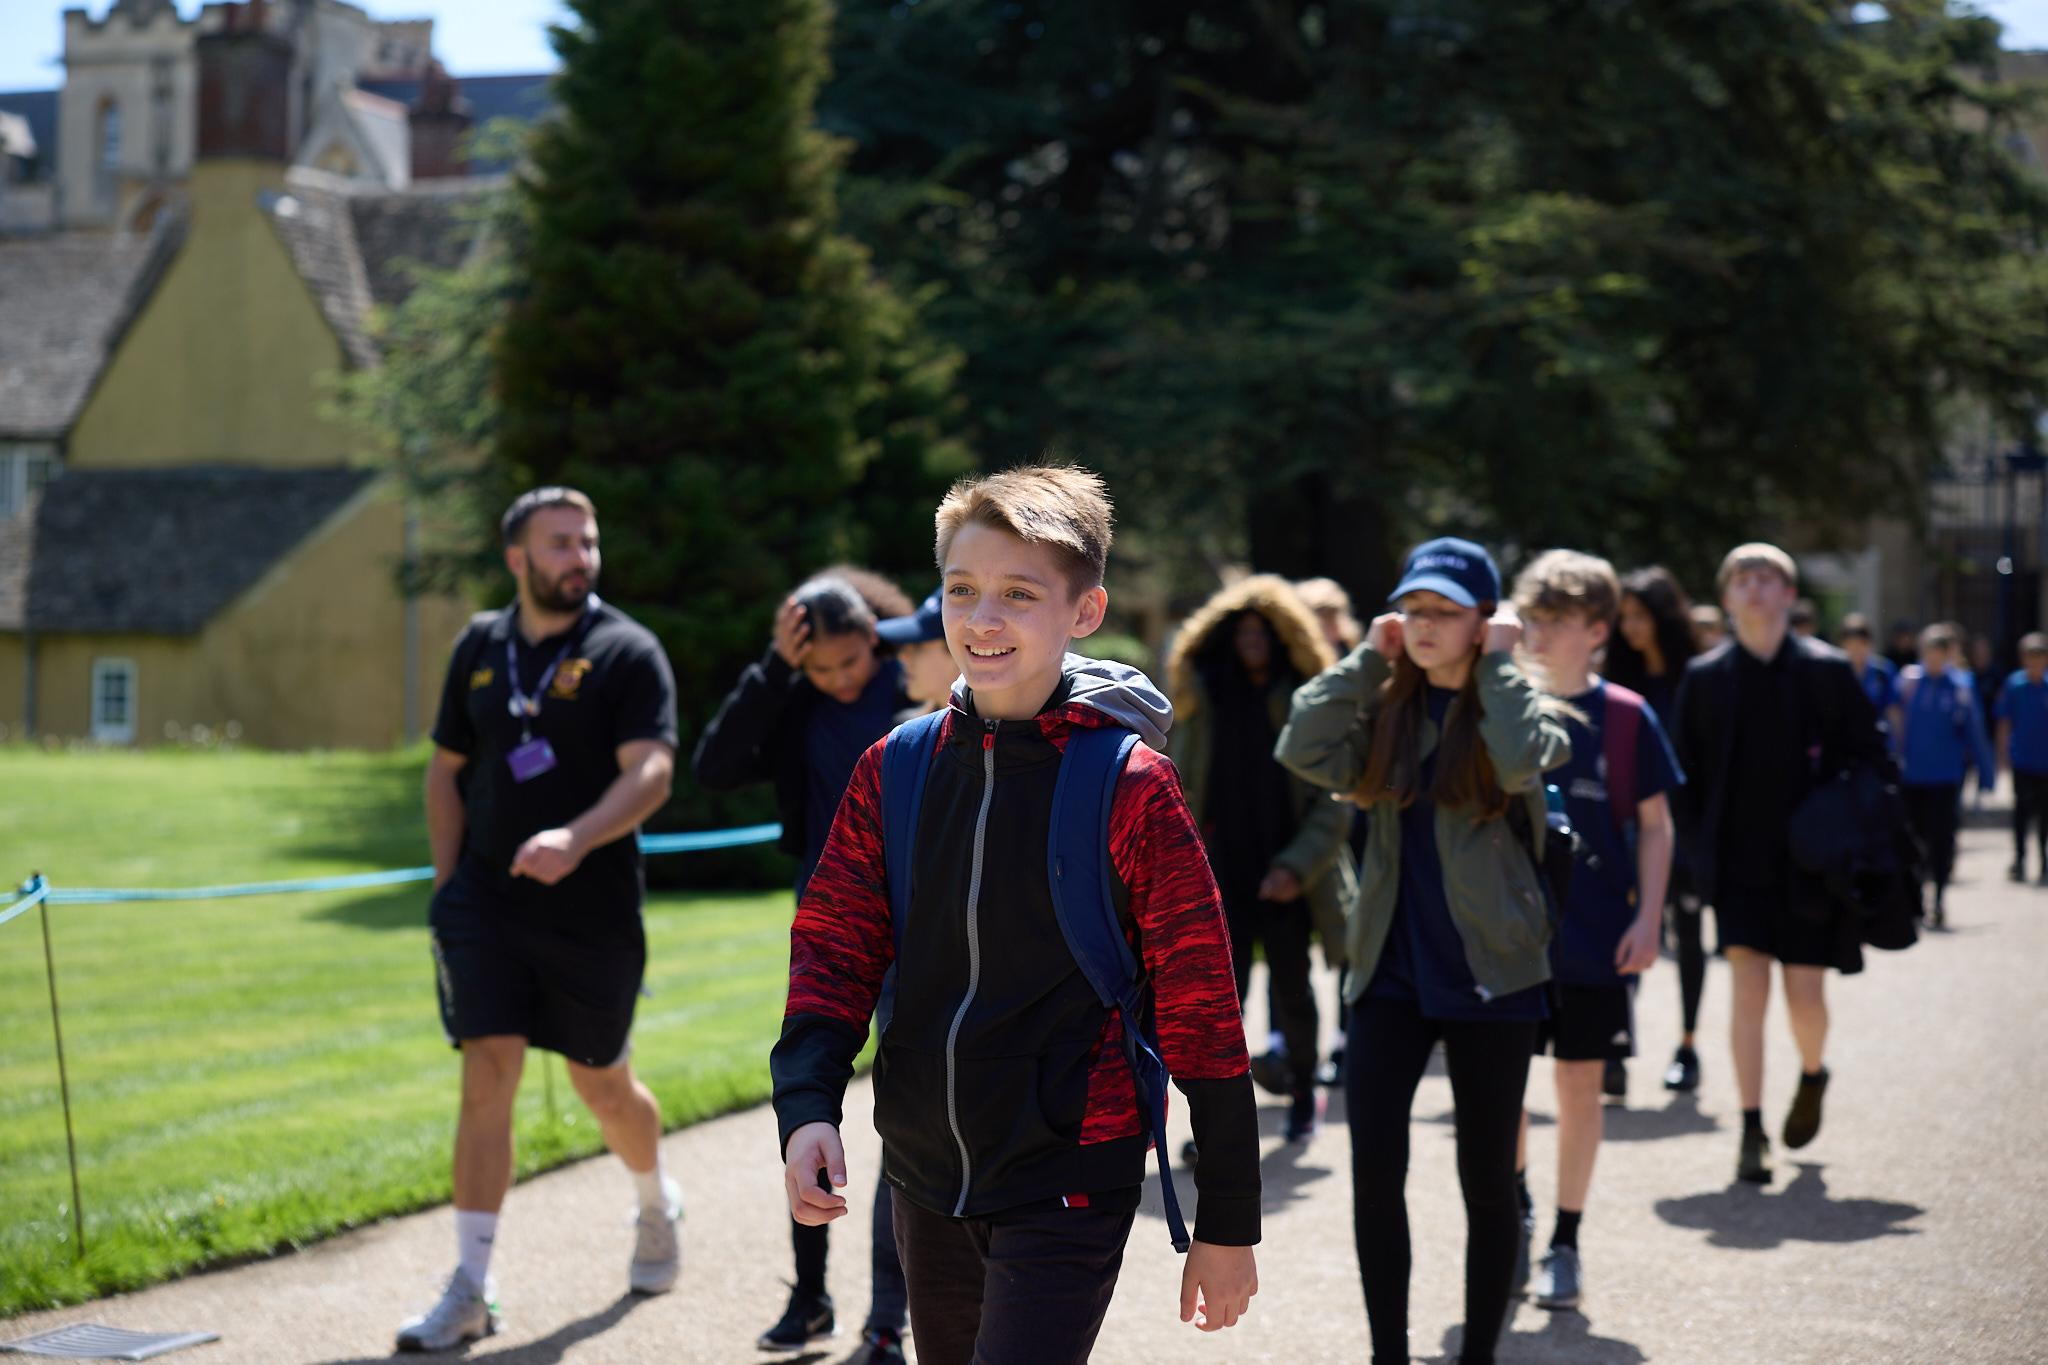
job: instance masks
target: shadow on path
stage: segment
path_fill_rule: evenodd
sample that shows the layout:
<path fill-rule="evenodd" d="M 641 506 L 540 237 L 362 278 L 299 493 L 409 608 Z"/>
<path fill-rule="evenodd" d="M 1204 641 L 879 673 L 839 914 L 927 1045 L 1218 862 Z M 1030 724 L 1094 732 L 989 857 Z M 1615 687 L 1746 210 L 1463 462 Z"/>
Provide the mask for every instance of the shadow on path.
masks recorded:
<path fill-rule="evenodd" d="M 1675 1095 L 1662 1109 L 1639 1108 L 1610 1105 L 1605 1109 L 1604 1141 L 1648 1141 L 1696 1135 L 1718 1131 L 1722 1126 L 1719 1120 L 1699 1109 L 1696 1097 L 1683 1093 Z"/>
<path fill-rule="evenodd" d="M 600 1312 L 565 1324 L 544 1338 L 500 1351 L 491 1351 L 489 1338 L 472 1345 L 467 1352 L 440 1353 L 435 1359 L 465 1359 L 490 1362 L 494 1365 L 558 1365 L 571 1347 L 609 1330 L 647 1300 L 643 1295 L 626 1294 Z M 389 1355 L 327 1361 L 322 1365 L 381 1365 L 388 1361 L 415 1361 L 423 1358 L 415 1354 Z M 822 1354 L 809 1357 L 781 1357 L 794 1365 L 822 1359 Z"/>
<path fill-rule="evenodd" d="M 1576 1311 L 1552 1312 L 1536 1331 L 1516 1331 L 1512 1326 L 1502 1334 L 1496 1354 L 1506 1360 L 1545 1362 L 1569 1362 L 1573 1365 L 1640 1365 L 1649 1358 L 1632 1342 L 1595 1335 L 1588 1317 Z M 1463 1342 L 1463 1324 L 1446 1329 L 1442 1344 L 1444 1365 L 1456 1365 Z"/>
<path fill-rule="evenodd" d="M 1832 1199 L 1827 1196 L 1822 1164 L 1797 1163 L 1797 1175 L 1780 1194 L 1738 1183 L 1720 1191 L 1658 1201 L 1654 1210 L 1667 1224 L 1709 1232 L 1709 1246 L 1761 1250 L 1776 1248 L 1788 1242 L 1845 1243 L 1890 1236 L 1918 1235 L 1919 1229 L 1901 1225 L 1927 1212 L 1917 1205 L 1872 1199 Z"/>

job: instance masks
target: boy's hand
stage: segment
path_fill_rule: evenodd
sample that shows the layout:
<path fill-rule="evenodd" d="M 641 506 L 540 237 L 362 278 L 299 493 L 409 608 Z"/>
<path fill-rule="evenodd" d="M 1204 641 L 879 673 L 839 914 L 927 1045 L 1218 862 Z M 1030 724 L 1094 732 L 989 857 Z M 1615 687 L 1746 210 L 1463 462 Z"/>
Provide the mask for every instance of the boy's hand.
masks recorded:
<path fill-rule="evenodd" d="M 1513 603 L 1503 602 L 1498 604 L 1495 613 L 1487 625 L 1482 648 L 1482 653 L 1505 652 L 1512 651 L 1522 638 L 1522 624 Z"/>
<path fill-rule="evenodd" d="M 1258 1289 L 1254 1250 L 1248 1246 L 1221 1246 L 1193 1240 L 1184 1267 L 1181 1291 L 1180 1316 L 1183 1322 L 1197 1321 L 1200 1330 L 1211 1332 L 1235 1325 L 1249 1309 L 1250 1301 Z"/>
<path fill-rule="evenodd" d="M 1654 966 L 1659 957 L 1661 924 L 1658 918 L 1638 917 L 1618 944 L 1615 955 L 1615 970 L 1624 975 L 1640 974 Z"/>
<path fill-rule="evenodd" d="M 773 646 L 777 654 L 794 669 L 800 667 L 811 645 L 812 630 L 807 610 L 793 595 L 779 609 L 774 623 Z"/>
<path fill-rule="evenodd" d="M 835 1124 L 814 1121 L 799 1128 L 791 1136 L 786 1147 L 785 1186 L 793 1220 L 807 1226 L 822 1226 L 848 1213 L 845 1197 L 819 1186 L 819 1170 L 827 1171 L 832 1187 L 841 1188 L 847 1186 L 846 1163 L 842 1142 Z"/>
<path fill-rule="evenodd" d="M 1403 643 L 1401 619 L 1399 613 L 1386 613 L 1375 618 L 1368 628 L 1366 643 L 1377 654 L 1390 661 L 1402 651 Z"/>
<path fill-rule="evenodd" d="M 1297 900 L 1302 894 L 1302 885 L 1297 875 L 1289 868 L 1277 866 L 1269 870 L 1262 880 L 1257 894 L 1260 900 L 1278 903 L 1287 903 Z"/>
<path fill-rule="evenodd" d="M 527 877 L 549 886 L 556 885 L 579 866 L 584 854 L 573 831 L 566 827 L 539 831 L 522 843 L 510 868 L 510 875 Z"/>

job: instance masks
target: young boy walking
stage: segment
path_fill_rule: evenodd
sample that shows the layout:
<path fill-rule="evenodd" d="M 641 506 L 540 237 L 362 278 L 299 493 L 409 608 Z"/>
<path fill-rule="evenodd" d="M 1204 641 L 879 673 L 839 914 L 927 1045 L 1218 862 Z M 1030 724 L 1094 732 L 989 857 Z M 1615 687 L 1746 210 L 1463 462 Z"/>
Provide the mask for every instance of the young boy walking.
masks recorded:
<path fill-rule="evenodd" d="M 1190 1106 L 1200 1204 L 1182 1281 L 1180 1316 L 1212 1331 L 1235 1324 L 1255 1293 L 1260 1194 L 1255 1107 L 1220 897 L 1170 763 L 1160 756 L 1171 707 L 1135 670 L 1067 655 L 1068 644 L 1102 625 L 1111 509 L 1099 478 L 1077 468 L 1027 467 L 955 485 L 935 516 L 947 642 L 964 675 L 942 720 L 909 724 L 861 757 L 792 930 L 791 980 L 784 1030 L 770 1058 L 789 1205 L 798 1221 L 820 1225 L 846 1215 L 846 1164 L 838 1131 L 844 1089 L 891 970 L 894 1002 L 882 1024 L 874 1097 L 919 1358 L 929 1365 L 1058 1365 L 1087 1359 L 1113 1293 L 1163 1095 L 1133 1083 L 1138 1037 L 1152 1043 Z M 1100 729 L 1142 738 L 1091 799 L 1106 808 L 1106 848 L 1065 843 L 1070 803 L 1091 798 L 1061 785 L 1069 754 L 1097 752 Z M 1083 971 L 1079 913 L 1115 914 L 1127 967 L 1142 967 L 1143 997 L 1103 1004 L 1099 953 Z M 909 745 L 937 725 L 929 756 Z M 909 816 L 903 792 L 921 790 Z"/>
<path fill-rule="evenodd" d="M 1557 1217 L 1551 1245 L 1537 1271 L 1532 1300 L 1546 1310 L 1577 1307 L 1584 1291 L 1578 1237 L 1603 1129 L 1602 1073 L 1606 1064 L 1632 1056 L 1634 982 L 1657 961 L 1663 905 L 1676 841 L 1666 793 L 1683 781 L 1654 710 L 1637 694 L 1593 675 L 1592 661 L 1613 632 L 1621 586 L 1609 561 L 1565 549 L 1540 555 L 1517 579 L 1513 599 L 1523 622 L 1522 644 L 1539 687 L 1570 704 L 1571 760 L 1548 776 L 1561 790 L 1581 847 L 1558 932 L 1550 947 L 1554 987 L 1549 1018 L 1540 1027 L 1536 1051 L 1554 1055 L 1558 1142 Z M 1517 1170 L 1526 1173 L 1528 1118 L 1524 1109 Z"/>
<path fill-rule="evenodd" d="M 1896 706 L 1903 780 L 1902 792 L 1914 830 L 1926 852 L 1931 894 L 1924 911 L 1932 928 L 1946 927 L 1945 895 L 1955 860 L 1962 790 L 1966 769 L 1974 766 L 1981 790 L 1988 792 L 1995 784 L 1996 764 L 1986 732 L 1977 691 L 1958 661 L 1960 639 L 1949 625 L 1934 625 L 1921 632 L 1920 662 L 1903 670 L 1898 682 Z"/>
<path fill-rule="evenodd" d="M 2012 673 L 1995 702 L 1999 752 L 2014 781 L 2013 829 L 2016 853 L 2008 876 L 2017 883 L 2026 880 L 2026 846 L 2030 827 L 2038 838 L 2041 880 L 2048 885 L 2048 634 L 2036 632 L 2024 636 L 2020 642 L 2021 669 Z"/>
<path fill-rule="evenodd" d="M 1818 1135 L 1829 1074 L 1823 1062 L 1828 1025 L 1824 975 L 1829 966 L 1848 974 L 1862 970 L 1861 931 L 1816 875 L 1800 871 L 1791 860 L 1791 818 L 1807 794 L 1855 766 L 1890 762 L 1878 719 L 1846 656 L 1831 646 L 1790 635 L 1789 615 L 1797 590 L 1797 568 L 1789 555 L 1774 545 L 1740 545 L 1725 557 L 1717 580 L 1734 637 L 1689 664 L 1678 699 L 1672 739 L 1687 782 L 1672 794 L 1676 815 L 1702 895 L 1715 909 L 1732 982 L 1731 1047 L 1744 1117 L 1737 1176 L 1757 1184 L 1771 1181 L 1770 1144 L 1762 1126 L 1763 1027 L 1774 961 L 1781 964 L 1787 1009 L 1803 1073 L 1782 1133 L 1787 1147 L 1802 1148 Z"/>

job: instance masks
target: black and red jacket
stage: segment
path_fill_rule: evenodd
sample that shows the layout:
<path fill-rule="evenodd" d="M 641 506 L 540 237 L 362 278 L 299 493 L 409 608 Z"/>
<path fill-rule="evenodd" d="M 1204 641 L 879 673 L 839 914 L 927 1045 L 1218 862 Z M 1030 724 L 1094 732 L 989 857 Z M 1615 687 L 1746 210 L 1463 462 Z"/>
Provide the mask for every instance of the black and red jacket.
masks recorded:
<path fill-rule="evenodd" d="M 841 1122 L 842 1097 L 892 963 L 897 967 L 893 1011 L 882 1034 L 875 1072 L 876 1125 L 885 1143 L 884 1178 L 921 1206 L 948 1216 L 980 1217 L 1040 1201 L 1134 1189 L 1144 1182 L 1147 1142 L 1115 1015 L 1100 1003 L 1067 949 L 1048 892 L 1047 851 L 1053 794 L 1063 743 L 1077 726 L 1125 725 L 1152 742 L 1135 747 L 1112 800 L 1109 843 L 1118 908 L 1150 986 L 1160 1052 L 1187 1101 L 1198 1150 L 1196 1239 L 1220 1245 L 1254 1245 L 1261 1234 L 1256 1109 L 1221 900 L 1172 764 L 1156 750 L 1170 709 L 1136 671 L 1069 656 L 1069 670 L 1041 714 L 1027 721 L 981 721 L 968 694 L 957 690 L 933 760 L 918 827 L 911 900 L 900 959 L 894 950 L 883 848 L 880 741 L 860 759 L 792 928 L 791 980 L 783 1032 L 773 1052 L 774 1103 L 782 1142 L 807 1122 Z"/>

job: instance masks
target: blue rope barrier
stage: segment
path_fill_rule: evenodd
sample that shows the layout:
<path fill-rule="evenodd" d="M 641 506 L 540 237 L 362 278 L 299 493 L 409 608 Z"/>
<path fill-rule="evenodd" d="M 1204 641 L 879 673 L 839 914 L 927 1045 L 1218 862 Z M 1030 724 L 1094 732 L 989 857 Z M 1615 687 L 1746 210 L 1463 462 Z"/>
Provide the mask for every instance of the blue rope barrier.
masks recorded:
<path fill-rule="evenodd" d="M 49 899 L 50 889 L 47 883 L 39 874 L 31 877 L 20 889 L 26 895 L 0 913 L 0 926 Z"/>
<path fill-rule="evenodd" d="M 267 895 L 341 891 L 430 881 L 434 872 L 430 866 L 314 878 L 182 888 L 53 888 L 38 875 L 22 888 L 27 896 L 0 914 L 0 925 L 46 900 L 51 904 L 72 905 L 205 900 Z M 771 823 L 724 830 L 645 835 L 638 839 L 643 852 L 650 855 L 704 851 L 773 842 L 781 837 L 782 825 Z"/>

